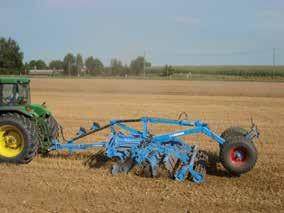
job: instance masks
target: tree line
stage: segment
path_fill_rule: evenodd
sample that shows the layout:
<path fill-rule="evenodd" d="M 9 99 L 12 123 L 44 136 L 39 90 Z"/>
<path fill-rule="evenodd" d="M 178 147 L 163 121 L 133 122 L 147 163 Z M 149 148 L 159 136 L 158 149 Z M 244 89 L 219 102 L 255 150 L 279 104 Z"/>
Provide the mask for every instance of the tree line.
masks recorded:
<path fill-rule="evenodd" d="M 132 60 L 130 64 L 123 64 L 121 60 L 117 59 L 118 58 L 111 59 L 109 66 L 105 66 L 101 60 L 92 56 L 87 57 L 85 60 L 80 53 L 75 55 L 72 53 L 67 53 L 61 61 L 60 59 L 49 61 L 51 62 L 47 64 L 44 60 L 39 59 L 37 60 L 30 60 L 29 62 L 23 63 L 23 57 L 24 55 L 20 48 L 19 44 L 11 38 L 8 39 L 0 37 L 0 74 L 26 74 L 30 70 L 36 69 L 40 70 L 44 69 L 61 70 L 63 75 L 77 76 L 82 75 L 90 75 L 94 76 L 103 75 L 114 75 L 118 76 L 133 75 L 140 75 L 144 73 L 145 69 L 151 67 L 151 63 L 145 60 L 144 56 L 139 56 Z"/>
<path fill-rule="evenodd" d="M 145 60 L 144 56 L 139 56 L 134 59 L 128 64 L 123 64 L 121 60 L 115 58 L 110 60 L 110 65 L 105 66 L 101 60 L 92 56 L 90 56 L 84 59 L 81 54 L 77 54 L 67 53 L 62 60 L 52 60 L 48 64 L 43 60 L 40 59 L 36 60 L 31 60 L 25 63 L 23 61 L 24 54 L 19 45 L 14 39 L 0 37 L 0 74 L 27 74 L 27 71 L 34 69 L 42 70 L 43 69 L 62 70 L 62 75 L 78 76 L 78 75 L 101 76 L 110 76 L 143 75 L 147 71 L 148 76 L 153 76 L 168 77 L 183 74 L 202 77 L 206 75 L 225 76 L 239 76 L 244 78 L 257 77 L 267 78 L 284 77 L 284 66 L 204 66 L 180 66 L 182 67 L 167 65 L 160 67 L 151 67 L 151 63 Z"/>

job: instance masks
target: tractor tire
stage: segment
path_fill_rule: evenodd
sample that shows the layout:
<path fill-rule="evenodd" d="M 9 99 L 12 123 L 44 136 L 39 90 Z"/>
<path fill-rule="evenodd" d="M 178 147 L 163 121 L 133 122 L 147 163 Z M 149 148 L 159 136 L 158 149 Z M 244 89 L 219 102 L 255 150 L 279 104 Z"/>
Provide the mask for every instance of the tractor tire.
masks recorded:
<path fill-rule="evenodd" d="M 55 118 L 51 115 L 47 118 L 46 119 L 46 120 L 48 128 L 48 134 L 49 138 L 53 139 L 57 139 L 59 135 L 59 125 Z"/>
<path fill-rule="evenodd" d="M 244 129 L 240 127 L 231 127 L 227 129 L 221 134 L 221 137 L 225 139 L 226 140 L 227 140 L 231 137 L 238 136 L 244 136 L 248 133 L 247 130 Z"/>
<path fill-rule="evenodd" d="M 255 146 L 253 142 L 250 142 L 246 140 L 244 136 L 233 136 L 235 137 L 231 137 L 222 145 L 220 145 L 220 153 L 219 157 L 222 164 L 225 168 L 229 172 L 234 175 L 238 175 L 249 172 L 255 165 L 255 164 L 257 160 L 257 151 Z"/>
<path fill-rule="evenodd" d="M 52 145 L 52 140 L 54 139 L 58 139 L 59 135 L 59 125 L 55 118 L 51 115 L 45 119 L 45 124 L 47 129 L 43 128 L 41 127 L 43 126 L 37 126 L 39 127 L 38 132 L 38 142 L 39 146 L 38 150 L 38 154 L 42 154 L 44 156 L 48 154 L 50 146 Z"/>
<path fill-rule="evenodd" d="M 29 118 L 23 115 L 16 113 L 5 113 L 0 116 L 0 163 L 26 164 L 32 161 L 33 157 L 36 155 L 38 146 L 37 141 L 37 135 L 35 123 Z"/>

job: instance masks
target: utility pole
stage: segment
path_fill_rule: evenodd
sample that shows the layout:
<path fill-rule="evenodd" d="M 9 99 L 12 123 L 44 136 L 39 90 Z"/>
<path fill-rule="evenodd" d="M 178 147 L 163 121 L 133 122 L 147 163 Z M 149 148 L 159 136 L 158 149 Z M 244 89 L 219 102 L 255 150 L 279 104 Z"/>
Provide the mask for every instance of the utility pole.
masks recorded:
<path fill-rule="evenodd" d="M 276 48 L 273 48 L 273 80 L 275 76 L 275 72 L 276 60 Z"/>
<path fill-rule="evenodd" d="M 169 79 L 168 70 L 168 65 L 166 65 L 166 73 L 167 77 L 166 75 L 167 79 Z"/>
<path fill-rule="evenodd" d="M 146 79 L 146 67 L 145 69 L 146 63 L 146 52 L 144 49 L 144 57 L 143 55 L 144 58 L 143 63 L 143 67 L 144 79 Z"/>
<path fill-rule="evenodd" d="M 70 61 L 68 61 L 68 75 L 70 78 Z"/>

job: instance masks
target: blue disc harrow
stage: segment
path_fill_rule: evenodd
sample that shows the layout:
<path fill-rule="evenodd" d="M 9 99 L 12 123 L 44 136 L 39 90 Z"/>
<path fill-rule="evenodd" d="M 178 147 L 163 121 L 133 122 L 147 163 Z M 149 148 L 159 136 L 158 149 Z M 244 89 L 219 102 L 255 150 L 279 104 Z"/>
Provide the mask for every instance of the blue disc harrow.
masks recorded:
<path fill-rule="evenodd" d="M 63 143 L 56 139 L 52 141 L 53 143 L 49 150 L 62 150 L 75 151 L 96 148 L 104 148 L 103 154 L 105 158 L 114 160 L 116 162 L 112 167 L 112 173 L 115 174 L 124 172 L 128 172 L 135 166 L 147 166 L 150 170 L 151 176 L 158 176 L 158 168 L 162 167 L 166 169 L 171 177 L 178 181 L 183 181 L 188 178 L 197 183 L 202 183 L 205 177 L 208 158 L 206 152 L 198 150 L 197 145 L 191 145 L 182 140 L 181 137 L 188 135 L 196 134 L 200 133 L 205 135 L 217 142 L 221 146 L 225 143 L 225 139 L 209 129 L 207 124 L 199 120 L 192 121 L 185 119 L 179 119 L 175 120 L 149 117 L 143 117 L 138 119 L 116 120 L 111 120 L 107 125 L 100 127 L 97 123 L 93 123 L 91 129 L 87 131 L 82 126 L 76 136 Z M 182 130 L 162 134 L 152 135 L 148 124 L 160 124 L 173 125 L 183 127 Z M 106 129 L 110 129 L 110 135 L 107 141 L 88 143 L 75 143 L 79 140 L 90 135 Z M 141 122 L 141 130 L 136 129 L 128 125 L 130 123 L 136 123 Z M 252 130 L 247 134 L 248 140 L 256 136 L 256 130 Z"/>

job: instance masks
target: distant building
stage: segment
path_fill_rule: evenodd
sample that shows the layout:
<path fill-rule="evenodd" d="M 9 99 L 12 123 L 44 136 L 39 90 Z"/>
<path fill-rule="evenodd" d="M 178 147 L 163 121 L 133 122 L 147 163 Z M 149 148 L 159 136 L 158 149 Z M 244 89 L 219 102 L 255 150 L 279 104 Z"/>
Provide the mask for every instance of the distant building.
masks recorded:
<path fill-rule="evenodd" d="M 33 70 L 29 70 L 29 75 L 44 76 L 52 76 L 57 75 L 63 73 L 64 70 L 62 69 L 58 70 L 48 69 L 41 70 L 37 69 L 31 69 Z"/>

